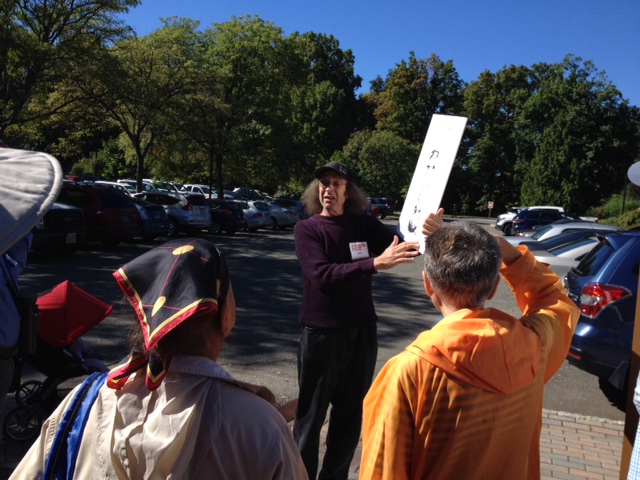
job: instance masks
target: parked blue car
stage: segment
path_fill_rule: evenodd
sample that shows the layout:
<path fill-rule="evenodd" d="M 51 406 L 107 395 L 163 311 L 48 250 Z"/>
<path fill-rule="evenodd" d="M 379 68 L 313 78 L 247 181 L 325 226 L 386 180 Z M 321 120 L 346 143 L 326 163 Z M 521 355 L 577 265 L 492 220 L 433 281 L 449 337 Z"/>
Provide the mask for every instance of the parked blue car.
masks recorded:
<path fill-rule="evenodd" d="M 568 358 L 569 363 L 598 377 L 603 391 L 611 387 L 623 393 L 627 391 L 632 348 L 640 258 L 640 231 L 621 231 L 604 235 L 600 241 L 564 279 L 570 297 L 580 308 L 581 314 L 577 329 L 573 337 Z"/>

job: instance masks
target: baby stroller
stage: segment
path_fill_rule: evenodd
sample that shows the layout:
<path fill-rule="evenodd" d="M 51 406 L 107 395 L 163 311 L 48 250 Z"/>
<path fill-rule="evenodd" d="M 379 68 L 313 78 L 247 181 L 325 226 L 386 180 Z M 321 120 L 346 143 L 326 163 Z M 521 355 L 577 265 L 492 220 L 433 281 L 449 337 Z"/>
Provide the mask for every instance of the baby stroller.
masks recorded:
<path fill-rule="evenodd" d="M 81 337 L 107 317 L 113 309 L 69 281 L 65 281 L 36 299 L 36 316 L 37 334 L 30 348 L 24 348 L 14 357 L 15 371 L 11 392 L 15 392 L 16 408 L 7 413 L 4 422 L 4 431 L 7 436 L 15 440 L 28 440 L 38 435 L 44 418 L 54 410 L 58 403 L 58 386 L 67 380 L 87 375 L 96 371 L 106 371 L 107 368 Z M 20 384 L 24 362 L 46 376 L 45 381 L 30 380 Z"/>

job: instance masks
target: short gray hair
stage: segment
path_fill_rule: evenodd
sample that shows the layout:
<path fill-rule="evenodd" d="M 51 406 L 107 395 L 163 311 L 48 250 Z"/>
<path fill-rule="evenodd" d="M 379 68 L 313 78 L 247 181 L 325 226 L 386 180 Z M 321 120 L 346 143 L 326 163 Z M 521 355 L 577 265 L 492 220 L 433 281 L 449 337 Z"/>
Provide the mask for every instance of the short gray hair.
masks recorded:
<path fill-rule="evenodd" d="M 472 308 L 483 307 L 486 300 L 492 292 L 500 273 L 502 254 L 496 239 L 482 227 L 475 223 L 467 221 L 460 221 L 445 224 L 426 239 L 424 257 L 425 271 L 435 292 L 447 303 L 458 308 Z"/>

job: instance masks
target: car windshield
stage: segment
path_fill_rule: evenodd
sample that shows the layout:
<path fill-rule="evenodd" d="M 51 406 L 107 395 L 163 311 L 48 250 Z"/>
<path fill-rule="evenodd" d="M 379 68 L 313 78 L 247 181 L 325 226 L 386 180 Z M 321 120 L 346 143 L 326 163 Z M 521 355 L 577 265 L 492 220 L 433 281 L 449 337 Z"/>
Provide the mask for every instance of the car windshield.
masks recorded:
<path fill-rule="evenodd" d="M 164 192 L 177 192 L 178 190 L 172 185 L 166 182 L 161 182 L 157 181 L 159 182 L 154 182 L 153 184 L 159 191 Z"/>
<path fill-rule="evenodd" d="M 187 197 L 190 203 L 194 205 L 201 206 L 206 206 L 208 205 L 207 200 L 204 196 L 200 195 L 188 195 Z"/>
<path fill-rule="evenodd" d="M 254 206 L 259 210 L 263 211 L 267 211 L 270 210 L 269 205 L 265 203 L 261 202 L 254 202 Z"/>
<path fill-rule="evenodd" d="M 276 205 L 287 207 L 295 207 L 296 205 L 295 201 L 289 200 L 275 199 L 272 203 Z"/>
<path fill-rule="evenodd" d="M 128 197 L 125 196 L 117 190 L 108 188 L 110 189 L 97 189 L 96 191 L 99 197 L 101 198 L 105 208 L 115 208 L 117 209 L 124 208 L 122 209 L 131 208 L 131 202 Z"/>
<path fill-rule="evenodd" d="M 590 238 L 586 238 L 567 243 L 550 249 L 548 251 L 556 256 L 569 251 L 578 247 L 589 244 L 593 244 L 594 247 L 598 241 L 592 237 Z"/>
<path fill-rule="evenodd" d="M 594 275 L 607 261 L 615 251 L 614 247 L 607 239 L 603 239 L 583 258 L 574 270 L 578 275 L 582 277 Z"/>
<path fill-rule="evenodd" d="M 550 231 L 553 227 L 549 225 L 547 225 L 537 230 L 535 234 L 531 236 L 532 239 L 537 240 Z"/>

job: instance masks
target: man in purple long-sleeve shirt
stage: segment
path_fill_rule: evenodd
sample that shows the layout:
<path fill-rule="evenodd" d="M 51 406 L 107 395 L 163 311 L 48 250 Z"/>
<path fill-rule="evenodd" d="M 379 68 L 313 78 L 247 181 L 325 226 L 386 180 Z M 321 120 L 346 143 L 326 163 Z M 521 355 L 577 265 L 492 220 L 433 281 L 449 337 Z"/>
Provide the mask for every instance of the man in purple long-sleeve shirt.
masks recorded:
<path fill-rule="evenodd" d="M 310 218 L 297 224 L 294 231 L 296 251 L 302 270 L 304 281 L 303 299 L 299 317 L 303 330 L 298 351 L 299 395 L 294 424 L 294 434 L 311 480 L 317 475 L 320 433 L 329 405 L 332 406 L 328 431 L 326 452 L 318 479 L 345 479 L 360 436 L 363 399 L 372 381 L 377 353 L 377 319 L 372 298 L 372 275 L 416 259 L 419 246 L 417 242 L 402 242 L 380 222 L 365 213 L 367 197 L 351 180 L 349 168 L 340 162 L 331 162 L 316 171 L 302 198 Z"/>

